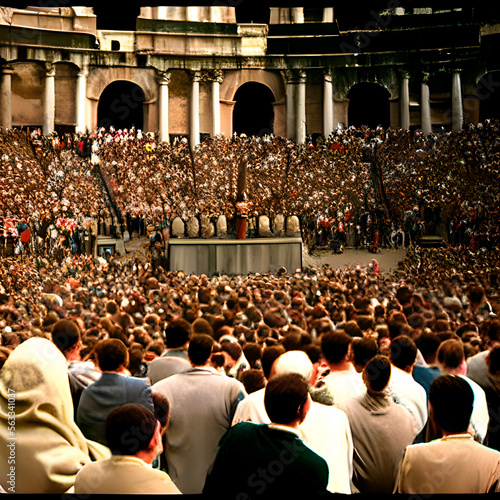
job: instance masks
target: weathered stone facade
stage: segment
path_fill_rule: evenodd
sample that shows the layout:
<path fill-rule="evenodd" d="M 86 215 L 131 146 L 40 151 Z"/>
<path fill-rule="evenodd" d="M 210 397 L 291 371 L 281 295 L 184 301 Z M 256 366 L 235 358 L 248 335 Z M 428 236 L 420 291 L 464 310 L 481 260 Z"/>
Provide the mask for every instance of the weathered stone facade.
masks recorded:
<path fill-rule="evenodd" d="M 414 14 L 412 20 L 420 31 L 405 36 L 408 16 L 398 14 L 397 7 L 382 15 L 376 14 L 371 25 L 356 31 L 342 32 L 335 21 L 333 9 L 325 7 L 316 22 L 308 22 L 304 8 L 270 8 L 270 24 L 238 24 L 232 7 L 142 7 L 134 31 L 98 31 L 93 10 L 85 7 L 63 8 L 1 9 L 0 20 L 1 108 L 0 125 L 4 127 L 41 127 L 45 134 L 58 130 L 92 131 L 106 123 L 100 115 L 104 92 L 112 84 L 130 83 L 130 87 L 116 86 L 116 94 L 107 104 L 124 124 L 135 109 L 140 111 L 139 129 L 159 134 L 160 139 L 168 141 L 175 136 L 188 136 L 193 147 L 207 135 L 232 135 L 237 91 L 249 83 L 258 83 L 272 92 L 272 133 L 303 143 L 310 137 L 329 134 L 340 126 L 349 126 L 354 119 L 350 106 L 355 98 L 355 90 L 371 92 L 379 88 L 387 111 L 386 126 L 421 129 L 426 133 L 436 126 L 459 129 L 467 122 L 478 123 L 481 107 L 492 90 L 487 78 L 497 69 L 498 23 L 470 20 L 468 11 L 443 15 Z"/>

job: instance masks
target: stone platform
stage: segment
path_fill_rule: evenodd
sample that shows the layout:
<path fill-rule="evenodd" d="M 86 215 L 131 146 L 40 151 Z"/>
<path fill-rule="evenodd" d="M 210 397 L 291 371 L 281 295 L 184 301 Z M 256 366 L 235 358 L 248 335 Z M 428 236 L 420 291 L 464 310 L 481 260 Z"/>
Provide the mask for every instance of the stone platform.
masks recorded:
<path fill-rule="evenodd" d="M 169 271 L 182 271 L 188 274 L 204 274 L 211 276 L 216 272 L 228 275 L 245 275 L 249 273 L 274 273 L 283 266 L 289 273 L 302 268 L 302 239 L 298 237 L 280 238 L 223 239 L 170 238 L 168 247 L 169 259 Z"/>

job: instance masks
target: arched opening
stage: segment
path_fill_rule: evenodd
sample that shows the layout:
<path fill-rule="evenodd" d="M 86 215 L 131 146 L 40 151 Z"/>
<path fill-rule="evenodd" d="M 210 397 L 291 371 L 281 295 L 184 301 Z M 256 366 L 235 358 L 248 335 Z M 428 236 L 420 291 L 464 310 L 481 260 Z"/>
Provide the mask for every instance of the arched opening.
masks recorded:
<path fill-rule="evenodd" d="M 145 94 L 141 87 L 129 81 L 114 81 L 105 88 L 100 97 L 98 107 L 98 128 L 103 127 L 107 129 L 112 126 L 116 129 L 129 129 L 133 126 L 137 129 L 143 129 L 144 116 L 143 115 L 143 103 L 145 100 Z"/>
<path fill-rule="evenodd" d="M 369 83 L 360 83 L 353 86 L 348 94 L 349 101 L 348 114 L 348 124 L 356 127 L 365 126 L 371 128 L 375 128 L 380 125 L 385 128 L 389 127 L 390 123 L 390 108 L 389 99 L 390 95 L 387 89 L 377 84 Z"/>
<path fill-rule="evenodd" d="M 233 112 L 233 132 L 239 135 L 243 133 L 249 136 L 263 136 L 267 134 L 272 134 L 274 129 L 274 112 L 272 104 L 275 100 L 273 93 L 267 86 L 256 82 L 247 82 L 238 88 L 234 98 L 236 102 Z"/>
<path fill-rule="evenodd" d="M 479 116 L 479 121 L 483 122 L 487 119 L 500 119 L 500 71 L 494 71 L 488 73 L 481 78 L 476 88 L 476 93 L 480 103 Z"/>

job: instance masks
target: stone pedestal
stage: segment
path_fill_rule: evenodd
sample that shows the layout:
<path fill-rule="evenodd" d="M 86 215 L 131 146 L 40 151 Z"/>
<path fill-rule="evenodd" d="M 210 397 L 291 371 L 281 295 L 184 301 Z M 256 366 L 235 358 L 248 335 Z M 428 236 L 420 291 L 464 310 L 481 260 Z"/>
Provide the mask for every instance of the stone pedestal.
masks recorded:
<path fill-rule="evenodd" d="M 300 222 L 297 216 L 288 216 L 286 222 L 286 236 L 289 237 L 301 237 Z"/>

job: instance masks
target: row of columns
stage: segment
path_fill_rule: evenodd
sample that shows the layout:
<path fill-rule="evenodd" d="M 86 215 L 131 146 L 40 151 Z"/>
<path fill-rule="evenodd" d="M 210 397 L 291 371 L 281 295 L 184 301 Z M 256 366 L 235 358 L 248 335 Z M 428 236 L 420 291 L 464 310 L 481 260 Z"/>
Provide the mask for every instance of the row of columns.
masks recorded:
<path fill-rule="evenodd" d="M 452 131 L 457 131 L 461 129 L 463 124 L 463 106 L 460 71 L 455 69 L 452 76 L 451 116 Z M 421 129 L 424 135 L 429 134 L 432 130 L 430 103 L 429 75 L 425 72 L 422 76 L 421 87 L 421 100 L 420 104 L 421 118 Z M 410 121 L 409 84 L 409 75 L 405 72 L 402 76 L 400 95 L 400 126 L 404 129 L 409 129 L 410 125 Z"/>
<path fill-rule="evenodd" d="M 190 139 L 191 147 L 193 148 L 200 143 L 200 82 L 205 81 L 211 81 L 212 111 L 212 135 L 215 136 L 221 133 L 220 102 L 220 85 L 223 80 L 223 71 L 219 70 L 215 70 L 210 72 L 192 71 L 191 88 L 191 94 L 189 114 Z M 157 79 L 159 86 L 159 141 L 169 142 L 169 86 L 171 79 L 171 73 L 168 71 L 159 71 Z"/>
<path fill-rule="evenodd" d="M 43 100 L 43 118 L 42 133 L 47 136 L 55 130 L 55 65 L 51 63 L 46 63 L 45 68 L 45 76 Z M 12 78 L 13 70 L 9 65 L 2 67 L 2 75 L 0 88 L 1 98 L 1 123 L 3 128 L 12 128 Z M 79 72 L 77 77 L 76 98 L 76 132 L 84 132 L 86 128 L 86 118 L 85 113 L 86 105 L 86 83 L 87 71 L 84 69 Z"/>
<path fill-rule="evenodd" d="M 305 71 L 293 72 L 288 69 L 285 73 L 287 102 L 286 111 L 286 124 L 287 136 L 301 145 L 306 141 L 306 81 L 307 75 Z M 223 80 L 223 73 L 220 69 L 210 72 L 192 71 L 190 114 L 190 141 L 193 148 L 200 143 L 200 81 L 205 80 L 211 81 L 212 107 L 212 136 L 220 134 L 220 85 Z M 47 135 L 54 131 L 55 119 L 55 64 L 46 63 L 45 81 L 43 103 L 43 134 Z M 157 80 L 159 85 L 159 140 L 169 142 L 169 113 L 168 108 L 171 73 L 167 71 L 159 71 Z M 334 129 L 335 119 L 333 95 L 333 83 L 331 70 L 325 68 L 323 91 L 323 134 L 327 138 Z M 2 127 L 12 128 L 12 114 L 11 93 L 13 69 L 7 65 L 2 68 L 0 91 L 2 100 L 1 113 Z M 88 69 L 84 68 L 78 73 L 76 91 L 76 131 L 84 133 L 86 127 L 86 85 Z M 463 110 L 460 71 L 453 72 L 451 102 L 452 130 L 461 130 L 463 121 Z M 421 129 L 424 134 L 430 133 L 432 128 L 430 108 L 430 95 L 428 83 L 428 75 L 424 73 L 421 84 Z M 400 126 L 404 129 L 410 129 L 409 74 L 402 74 L 400 97 Z"/>

